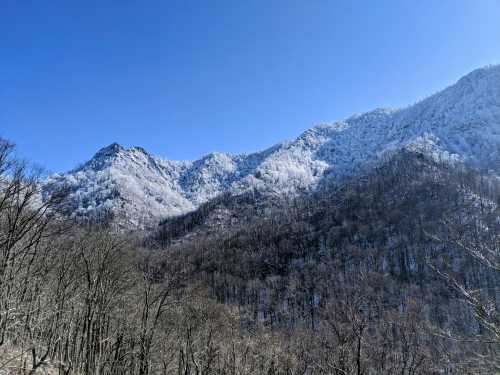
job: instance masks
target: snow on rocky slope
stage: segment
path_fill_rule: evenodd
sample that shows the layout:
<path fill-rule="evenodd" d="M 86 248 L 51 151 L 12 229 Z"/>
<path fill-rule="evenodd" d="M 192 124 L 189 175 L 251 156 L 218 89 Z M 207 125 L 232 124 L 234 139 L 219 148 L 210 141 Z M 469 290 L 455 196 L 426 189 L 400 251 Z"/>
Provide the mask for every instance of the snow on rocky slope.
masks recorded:
<path fill-rule="evenodd" d="M 474 71 L 446 89 L 412 106 L 397 110 L 379 109 L 332 124 L 317 126 L 305 132 L 293 141 L 279 144 L 264 151 L 246 155 L 232 155 L 215 152 L 193 162 L 169 161 L 149 154 L 140 147 L 126 149 L 115 143 L 98 151 L 94 157 L 82 166 L 70 172 L 50 176 L 45 183 L 46 194 L 63 185 L 70 188 L 70 210 L 75 217 L 84 218 L 107 211 L 112 213 L 123 228 L 141 228 L 155 225 L 160 219 L 188 212 L 224 192 L 241 192 L 251 188 L 272 193 L 291 193 L 313 188 L 326 179 L 336 179 L 352 175 L 361 169 L 376 163 L 382 156 L 403 148 L 425 153 L 440 159 L 462 162 L 474 167 L 500 172 L 500 66 L 491 66 Z"/>

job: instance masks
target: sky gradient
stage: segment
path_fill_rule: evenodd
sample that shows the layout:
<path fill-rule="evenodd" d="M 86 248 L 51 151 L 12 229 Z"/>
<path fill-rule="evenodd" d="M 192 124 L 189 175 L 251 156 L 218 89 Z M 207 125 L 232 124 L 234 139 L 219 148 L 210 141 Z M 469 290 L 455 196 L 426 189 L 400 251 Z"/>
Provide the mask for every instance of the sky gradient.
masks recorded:
<path fill-rule="evenodd" d="M 194 159 L 213 151 L 239 153 L 256 151 L 297 136 L 303 131 L 319 123 L 330 122 L 379 107 L 399 107 L 408 105 L 445 87 L 473 69 L 500 61 L 500 0 L 475 0 L 281 1 L 218 1 L 159 1 L 106 0 L 67 1 L 1 0 L 0 5 L 0 135 L 16 143 L 20 155 L 52 171 L 67 170 L 88 159 L 100 148 L 113 142 L 128 146 L 140 146 L 157 155 L 172 159 Z"/>

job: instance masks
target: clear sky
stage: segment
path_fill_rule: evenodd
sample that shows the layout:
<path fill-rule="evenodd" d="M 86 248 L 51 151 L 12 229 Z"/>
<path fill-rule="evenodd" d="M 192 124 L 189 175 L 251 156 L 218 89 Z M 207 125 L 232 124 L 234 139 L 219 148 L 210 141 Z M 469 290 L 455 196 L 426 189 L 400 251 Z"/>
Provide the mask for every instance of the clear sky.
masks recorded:
<path fill-rule="evenodd" d="M 226 0 L 133 1 L 129 0 L 0 0 L 0 135 L 17 143 L 20 155 L 53 171 L 67 170 L 90 158 L 97 149 L 113 142 L 129 146 L 141 146 L 155 154 L 173 159 L 194 159 L 212 151 L 237 153 L 255 151 L 296 136 L 309 127 L 379 107 L 397 107 L 407 105 L 448 85 L 475 68 L 500 61 L 500 0 L 328 0 Z"/>

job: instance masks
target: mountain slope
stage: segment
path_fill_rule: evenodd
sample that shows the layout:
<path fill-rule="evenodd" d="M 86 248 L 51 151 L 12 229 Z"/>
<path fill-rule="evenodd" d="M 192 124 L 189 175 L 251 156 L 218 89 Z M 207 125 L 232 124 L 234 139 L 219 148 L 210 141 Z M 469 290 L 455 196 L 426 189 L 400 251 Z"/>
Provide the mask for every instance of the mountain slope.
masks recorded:
<path fill-rule="evenodd" d="M 313 189 L 323 182 L 330 182 L 354 175 L 360 170 L 377 164 L 385 155 L 404 149 L 427 154 L 434 158 L 464 163 L 472 167 L 500 172 L 500 66 L 491 66 L 474 71 L 446 89 L 412 106 L 398 110 L 379 109 L 332 124 L 317 126 L 305 132 L 294 141 L 282 143 L 261 152 L 237 156 L 221 153 L 213 153 L 193 162 L 168 161 L 151 155 L 138 146 L 127 150 L 115 143 L 101 150 L 88 162 L 81 167 L 67 173 L 50 176 L 45 185 L 45 195 L 62 186 L 69 186 L 69 208 L 73 216 L 84 219 L 109 212 L 115 217 L 115 221 L 124 228 L 141 228 L 156 225 L 159 220 L 191 211 L 205 202 L 225 192 L 239 193 L 253 189 L 269 194 L 284 194 Z"/>

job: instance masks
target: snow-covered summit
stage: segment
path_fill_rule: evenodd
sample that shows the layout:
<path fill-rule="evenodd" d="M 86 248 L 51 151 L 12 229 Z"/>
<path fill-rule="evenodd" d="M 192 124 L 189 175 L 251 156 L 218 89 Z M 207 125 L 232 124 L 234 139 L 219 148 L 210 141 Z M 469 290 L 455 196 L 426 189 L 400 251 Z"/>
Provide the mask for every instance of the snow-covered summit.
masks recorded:
<path fill-rule="evenodd" d="M 326 179 L 334 179 L 356 174 L 360 169 L 377 163 L 382 155 L 404 149 L 427 153 L 435 158 L 464 162 L 474 167 L 500 171 L 500 65 L 475 70 L 448 88 L 412 106 L 399 110 L 379 109 L 334 123 L 314 127 L 306 131 L 293 141 L 281 143 L 261 152 L 245 155 L 231 155 L 223 153 L 212 153 L 198 160 L 186 162 L 170 161 L 151 155 L 139 146 L 127 149 L 115 143 L 98 151 L 92 159 L 73 171 L 51 176 L 46 183 L 46 192 L 63 185 L 69 186 L 73 216 L 84 217 L 106 211 L 112 212 L 120 224 L 127 228 L 149 226 L 166 217 L 184 213 L 225 192 L 240 192 L 250 189 L 279 193 L 292 193 L 306 189 L 313 189 Z"/>

